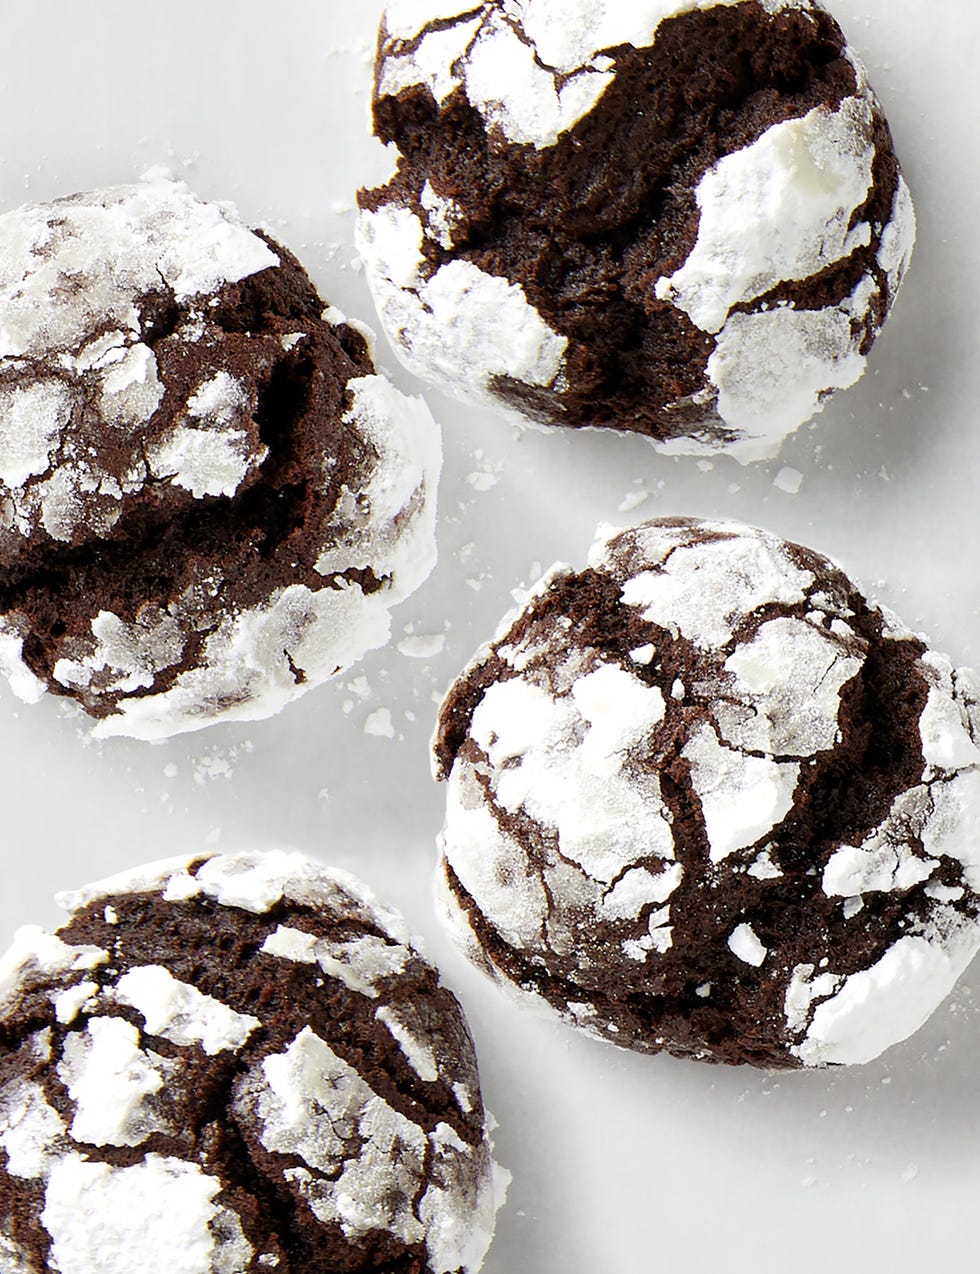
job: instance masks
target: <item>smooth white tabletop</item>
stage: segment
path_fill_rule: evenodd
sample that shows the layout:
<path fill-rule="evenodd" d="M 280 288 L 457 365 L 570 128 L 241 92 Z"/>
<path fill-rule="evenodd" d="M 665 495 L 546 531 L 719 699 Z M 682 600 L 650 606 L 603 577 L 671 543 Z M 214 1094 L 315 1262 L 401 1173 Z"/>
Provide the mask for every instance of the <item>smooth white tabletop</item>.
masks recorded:
<path fill-rule="evenodd" d="M 869 1066 L 845 1072 L 774 1076 L 620 1053 L 516 1005 L 470 970 L 439 929 L 429 899 L 443 795 L 430 779 L 427 748 L 439 696 L 525 585 L 556 559 L 582 564 L 596 524 L 670 514 L 724 515 L 758 523 L 836 557 L 877 596 L 959 662 L 980 664 L 980 575 L 972 552 L 980 517 L 980 364 L 977 121 L 980 116 L 980 12 L 970 0 L 839 0 L 834 11 L 870 68 L 916 200 L 920 236 L 910 276 L 865 377 L 763 467 L 666 459 L 637 437 L 516 431 L 492 412 L 460 407 L 434 390 L 427 396 L 444 429 L 446 461 L 440 501 L 440 566 L 429 584 L 395 613 L 394 643 L 268 722 L 214 728 L 160 745 L 87 741 L 82 717 L 54 700 L 26 709 L 0 688 L 0 805 L 5 815 L 0 944 L 22 923 L 58 923 L 51 893 L 135 863 L 205 846 L 295 847 L 356 872 L 405 913 L 465 1005 L 479 1047 L 486 1099 L 498 1119 L 497 1155 L 514 1177 L 486 1274 L 702 1274 L 882 1270 L 904 1274 L 975 1255 L 980 1173 L 980 969 L 974 969 L 922 1033 Z M 123 181 L 163 163 L 205 197 L 234 199 L 249 224 L 265 224 L 304 260 L 328 300 L 371 323 L 374 313 L 352 249 L 354 190 L 385 178 L 391 162 L 366 129 L 377 0 L 353 7 L 340 0 L 168 0 L 168 4 L 0 0 L 0 208 Z M 404 389 L 421 390 L 380 341 L 378 357 Z"/>

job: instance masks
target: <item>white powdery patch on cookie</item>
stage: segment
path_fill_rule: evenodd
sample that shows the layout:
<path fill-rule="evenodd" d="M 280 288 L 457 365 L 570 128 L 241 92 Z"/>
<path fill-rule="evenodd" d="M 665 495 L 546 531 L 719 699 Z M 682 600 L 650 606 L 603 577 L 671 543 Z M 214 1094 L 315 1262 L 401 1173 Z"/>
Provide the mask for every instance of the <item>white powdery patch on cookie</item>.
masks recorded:
<path fill-rule="evenodd" d="M 127 870 L 75 890 L 58 893 L 57 905 L 68 911 L 78 911 L 97 901 L 118 895 L 160 891 L 165 901 L 184 901 L 201 895 L 223 906 L 238 907 L 257 915 L 266 913 L 282 900 L 302 904 L 370 916 L 389 933 L 396 932 L 404 935 L 404 925 L 396 913 L 380 906 L 369 890 L 348 873 L 316 863 L 294 850 L 272 850 L 263 852 L 218 853 L 214 851 L 182 855 Z"/>
<path fill-rule="evenodd" d="M 664 695 L 615 665 L 600 665 L 576 680 L 570 693 L 557 698 L 528 674 L 491 685 L 474 713 L 469 732 L 486 757 L 486 763 L 457 760 L 450 777 L 443 851 L 461 884 L 508 943 L 529 948 L 546 941 L 551 949 L 568 953 L 581 948 L 575 932 L 591 920 L 636 920 L 645 909 L 665 903 L 679 884 L 683 873 L 675 861 L 669 818 L 656 775 L 639 773 L 630 766 L 633 749 L 645 745 L 665 717 Z M 540 828 L 541 853 L 533 863 L 520 833 L 507 826 L 509 817 Z M 665 916 L 653 927 L 664 929 Z"/>
<path fill-rule="evenodd" d="M 178 621 L 169 613 L 152 607 L 145 607 L 134 623 L 128 623 L 111 612 L 102 611 L 90 622 L 94 641 L 92 651 L 85 658 L 62 658 L 55 663 L 52 673 L 54 680 L 69 688 L 85 690 L 98 678 L 101 689 L 126 693 L 151 686 L 159 673 L 179 662 L 184 650 L 185 636 Z"/>
<path fill-rule="evenodd" d="M 736 927 L 729 937 L 727 944 L 732 953 L 742 962 L 753 967 L 762 967 L 769 953 L 767 949 L 749 924 L 743 923 Z"/>
<path fill-rule="evenodd" d="M 792 605 L 803 601 L 815 576 L 795 565 L 778 537 L 732 524 L 703 524 L 705 530 L 718 536 L 716 540 L 689 544 L 690 528 L 649 526 L 637 531 L 644 557 L 652 567 L 624 581 L 622 601 L 641 610 L 642 617 L 707 649 L 723 646 L 733 638 L 733 626 L 765 603 Z M 590 563 L 595 566 L 608 562 L 607 538 L 600 538 L 591 554 Z"/>
<path fill-rule="evenodd" d="M 385 205 L 376 212 L 364 210 L 357 223 L 357 242 L 378 311 L 402 361 L 414 373 L 456 386 L 460 391 L 499 404 L 491 395 L 494 381 L 502 377 L 545 389 L 554 386 L 563 368 L 568 339 L 551 329 L 528 299 L 522 287 L 505 278 L 487 274 L 471 262 L 456 259 L 428 274 L 422 252 L 425 230 L 419 218 L 403 206 Z"/>
<path fill-rule="evenodd" d="M 410 957 L 408 949 L 400 944 L 393 944 L 373 935 L 366 935 L 343 942 L 322 938 L 281 924 L 263 943 L 262 953 L 299 963 L 315 964 L 330 977 L 339 979 L 349 990 L 372 999 L 379 996 L 379 984 L 386 978 L 396 977 L 403 972 Z"/>
<path fill-rule="evenodd" d="M 627 44 L 639 48 L 652 46 L 661 22 L 685 13 L 738 2 L 734 0 L 524 0 L 517 3 L 421 3 L 417 0 L 391 0 L 385 11 L 377 96 L 395 95 L 414 85 L 427 86 L 438 104 L 444 102 L 456 88 L 462 88 L 468 100 L 483 116 L 489 128 L 498 128 L 508 141 L 542 149 L 552 146 L 594 108 L 615 78 L 615 61 L 604 52 Z M 769 13 L 786 7 L 786 0 L 761 0 Z"/>
<path fill-rule="evenodd" d="M 107 423 L 119 429 L 132 429 L 141 426 L 153 415 L 164 396 L 164 388 L 158 376 L 158 366 L 154 352 L 146 345 L 138 341 L 114 348 L 112 357 L 106 355 L 96 365 L 102 368 L 99 396 L 100 406 Z"/>
<path fill-rule="evenodd" d="M 126 736 L 155 740 L 198 728 L 215 719 L 257 720 L 272 715 L 296 697 L 349 667 L 367 651 L 384 645 L 390 635 L 390 609 L 422 584 L 435 564 L 435 495 L 441 463 L 441 445 L 437 427 L 422 399 L 403 396 L 384 377 L 373 375 L 350 381 L 351 406 L 343 420 L 358 434 L 374 462 L 358 491 L 342 489 L 329 523 L 323 529 L 323 549 L 316 566 L 326 583 L 316 591 L 301 583 L 278 589 L 257 606 L 226 615 L 206 640 L 194 666 L 178 674 L 166 690 L 120 700 L 116 712 L 94 725 L 94 737 Z M 53 675 L 67 685 L 87 685 L 95 674 L 112 669 L 111 689 L 150 688 L 157 673 L 179 661 L 198 612 L 212 608 L 210 596 L 197 597 L 192 591 L 165 612 L 143 612 L 134 625 L 100 615 L 95 650 L 85 658 L 60 661 Z M 381 585 L 373 591 L 343 577 L 344 572 L 370 569 Z M 186 434 L 221 439 L 224 435 L 186 429 Z"/>
<path fill-rule="evenodd" d="M 433 1045 L 421 1037 L 417 1016 L 414 1012 L 384 1005 L 376 1011 L 376 1017 L 386 1028 L 395 1040 L 412 1069 L 425 1082 L 434 1083 L 440 1078 Z"/>
<path fill-rule="evenodd" d="M 791 1031 L 810 1017 L 803 1039 L 790 1048 L 805 1066 L 859 1064 L 874 1060 L 882 1051 L 917 1031 L 949 993 L 980 947 L 980 937 L 976 925 L 949 911 L 946 924 L 937 923 L 928 934 L 901 936 L 873 967 L 840 979 L 826 973 L 808 983 L 807 974 L 813 966 L 798 966 L 787 994 L 786 1012 Z M 822 995 L 819 1003 L 811 1013 L 812 1000 Z"/>
<path fill-rule="evenodd" d="M 125 1169 L 88 1161 L 80 1154 L 70 1154 L 59 1160 L 52 1168 L 45 1191 L 45 1205 L 39 1219 L 52 1238 L 50 1263 L 63 1274 L 134 1274 L 211 1274 L 215 1269 L 215 1239 L 209 1226 L 220 1212 L 214 1200 L 222 1187 L 220 1180 L 204 1173 L 198 1165 L 152 1153 L 139 1163 Z"/>
<path fill-rule="evenodd" d="M 795 762 L 779 762 L 767 757 L 750 756 L 721 744 L 711 726 L 703 725 L 687 743 L 681 753 L 690 764 L 693 789 L 699 799 L 709 841 L 711 862 L 718 864 L 736 851 L 750 847 L 774 830 L 793 807 L 801 766 Z"/>
<path fill-rule="evenodd" d="M 0 484 L 11 490 L 21 487 L 31 477 L 42 474 L 49 468 L 52 454 L 59 444 L 63 430 L 69 422 L 75 399 L 70 387 L 60 380 L 50 379 L 23 385 L 0 386 Z M 15 506 L 0 515 L 7 524 L 16 517 Z"/>
<path fill-rule="evenodd" d="M 495 1208 L 480 1153 L 465 1145 L 442 1124 L 431 1134 L 391 1107 L 328 1044 L 306 1026 L 283 1053 L 268 1056 L 236 1085 L 234 1109 L 258 1121 L 262 1145 L 269 1151 L 298 1157 L 305 1166 L 285 1168 L 284 1178 L 324 1224 L 338 1224 L 347 1237 L 355 1240 L 375 1230 L 388 1232 L 406 1244 L 426 1243 L 435 1274 L 472 1268 L 466 1249 L 476 1247 L 481 1259 L 492 1233 Z M 428 1184 L 417 1207 L 412 1203 L 428 1173 L 426 1158 L 432 1150 L 437 1160 L 447 1160 L 446 1185 Z M 466 1207 L 475 1201 L 477 1206 L 468 1217 Z"/>
<path fill-rule="evenodd" d="M 267 451 L 256 456 L 251 451 L 247 434 L 241 430 L 208 430 L 181 426 L 172 430 L 147 449 L 146 457 L 148 470 L 156 479 L 165 479 L 190 491 L 196 500 L 206 496 L 233 496 L 248 475 L 259 466 Z"/>
<path fill-rule="evenodd" d="M 179 301 L 206 293 L 280 263 L 277 256 L 260 237 L 243 226 L 229 205 L 197 200 L 182 183 L 156 177 L 134 185 L 76 195 L 50 204 L 24 206 L 0 217 L 0 359 L 15 357 L 45 358 L 51 350 L 73 351 L 89 340 L 96 316 L 100 326 L 131 333 L 140 331 L 132 298 L 170 286 Z"/>
<path fill-rule="evenodd" d="M 784 281 L 806 279 L 871 243 L 871 227 L 866 221 L 851 225 L 855 211 L 864 203 L 871 185 L 874 155 L 872 103 L 868 99 L 849 97 L 834 111 L 822 105 L 800 119 L 788 120 L 767 129 L 756 142 L 721 159 L 702 179 L 695 193 L 700 217 L 697 241 L 682 268 L 657 282 L 656 295 L 683 310 L 700 329 L 713 334 L 721 331 L 734 305 L 753 301 Z"/>
<path fill-rule="evenodd" d="M 426 181 L 420 195 L 420 202 L 427 215 L 428 234 L 442 247 L 448 250 L 454 246 L 454 231 L 465 215 L 463 211 L 455 201 L 443 197 L 435 190 L 430 181 Z"/>
<path fill-rule="evenodd" d="M 144 298 L 170 288 L 176 301 L 190 307 L 199 322 L 209 296 L 223 286 L 280 263 L 263 239 L 243 226 L 230 205 L 200 202 L 180 183 L 153 176 L 138 184 L 77 195 L 53 203 L 19 208 L 0 217 L 0 368 L 5 382 L 0 391 L 0 525 L 26 539 L 41 529 L 57 541 L 71 544 L 83 527 L 90 537 L 107 533 L 119 518 L 124 497 L 144 486 L 149 477 L 141 442 L 165 395 L 155 352 L 144 340 L 139 306 Z M 184 476 L 196 495 L 234 491 L 232 469 L 247 462 L 237 456 L 242 447 L 178 436 L 155 444 L 165 476 Z M 112 434 L 114 456 L 92 444 L 90 419 L 93 406 Z"/>
<path fill-rule="evenodd" d="M 35 1081 L 19 1079 L 0 1086 L 0 1147 L 7 1156 L 6 1171 L 12 1176 L 24 1179 L 38 1179 L 44 1176 L 51 1156 L 63 1142 L 67 1130 L 58 1112 L 48 1103 L 43 1089 Z"/>
<path fill-rule="evenodd" d="M 67 944 L 55 935 L 48 934 L 38 926 L 24 926 L 16 931 L 11 945 L 0 958 L 0 1012 L 5 1012 L 18 1002 L 26 984 L 76 972 L 84 973 L 109 962 L 109 953 L 97 947 L 89 945 L 76 946 Z"/>
<path fill-rule="evenodd" d="M 239 1051 L 261 1023 L 259 1019 L 251 1015 L 238 1013 L 216 999 L 201 992 L 195 987 L 179 981 L 163 966 L 150 965 L 131 968 L 116 984 L 115 995 L 120 1003 L 134 1007 L 144 1020 L 144 1029 L 149 1035 L 162 1037 L 178 1045 L 198 1044 L 209 1057 L 226 1050 Z"/>
<path fill-rule="evenodd" d="M 734 313 L 719 334 L 707 368 L 709 382 L 717 388 L 717 413 L 734 436 L 725 450 L 743 464 L 773 457 L 785 436 L 817 412 L 831 391 L 853 387 L 864 373 L 868 360 L 859 350 L 864 337 L 854 331 L 855 322 L 867 314 L 870 298 L 867 284 L 862 281 L 848 305 L 817 310 L 798 310 L 788 305 L 749 314 Z M 703 449 L 695 440 L 674 440 L 662 449 L 672 454 L 694 454 Z"/>
<path fill-rule="evenodd" d="M 268 455 L 268 447 L 254 445 L 248 429 L 237 427 L 250 422 L 252 404 L 242 382 L 225 371 L 219 371 L 198 387 L 188 400 L 187 415 L 195 424 L 176 427 L 147 448 L 145 457 L 148 470 L 156 479 L 165 479 L 190 491 L 196 500 L 209 495 L 232 496 L 250 474 L 256 471 Z"/>
<path fill-rule="evenodd" d="M 171 1131 L 169 1122 L 145 1100 L 161 1091 L 165 1083 L 165 1072 L 173 1067 L 140 1048 L 140 1034 L 137 1028 L 120 1018 L 96 1017 L 88 1021 L 83 1031 L 70 1033 L 66 1038 L 57 1071 L 76 1107 L 69 1133 L 75 1141 L 102 1146 L 133 1147 L 141 1144 L 154 1132 Z"/>
<path fill-rule="evenodd" d="M 815 627 L 803 619 L 779 618 L 762 624 L 751 641 L 739 645 L 724 665 L 736 678 L 738 687 L 747 697 L 753 713 L 722 731 L 726 742 L 746 750 L 764 751 L 774 755 L 807 757 L 834 747 L 841 735 L 838 720 L 842 688 L 863 669 L 864 659 L 847 653 L 839 636 Z M 852 645 L 862 647 L 855 636 Z"/>

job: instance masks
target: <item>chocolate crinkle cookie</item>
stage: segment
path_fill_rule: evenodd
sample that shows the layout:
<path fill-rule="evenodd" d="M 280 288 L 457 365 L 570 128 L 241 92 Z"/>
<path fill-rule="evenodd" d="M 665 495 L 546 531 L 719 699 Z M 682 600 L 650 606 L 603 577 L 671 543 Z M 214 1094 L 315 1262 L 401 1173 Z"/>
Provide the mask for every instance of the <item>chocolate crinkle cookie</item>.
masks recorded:
<path fill-rule="evenodd" d="M 374 105 L 375 132 L 399 151 L 398 171 L 386 186 L 360 194 L 359 246 L 384 326 L 408 368 L 464 396 L 508 405 L 536 422 L 638 431 L 673 453 L 727 450 L 742 462 L 767 457 L 836 390 L 856 383 L 902 280 L 914 239 L 914 215 L 886 121 L 859 62 L 832 16 L 809 0 L 522 0 L 390 0 L 380 27 Z"/>
<path fill-rule="evenodd" d="M 653 522 L 598 540 L 586 571 L 555 567 L 453 686 L 443 706 L 435 742 L 439 776 L 449 780 L 441 875 L 442 907 L 460 945 L 483 970 L 546 1002 L 591 1034 L 637 1050 L 786 1069 L 866 1062 L 916 1030 L 943 1000 L 980 945 L 980 678 L 927 648 L 823 556 L 741 524 L 675 519 Z"/>
<path fill-rule="evenodd" d="M 364 330 L 324 304 L 298 261 L 266 235 L 246 229 L 229 205 L 200 202 L 181 184 L 155 176 L 141 183 L 19 209 L 0 217 L 0 666 L 21 698 L 34 701 L 46 690 L 76 699 L 97 721 L 94 734 L 159 738 L 225 718 L 262 718 L 388 639 L 390 607 L 418 586 L 434 565 L 434 490 L 441 458 L 437 430 L 422 400 L 405 398 L 375 371 Z"/>
<path fill-rule="evenodd" d="M 407 938 L 404 923 L 347 874 L 330 871 L 294 853 L 193 856 L 157 864 L 63 896 L 72 918 L 56 935 L 25 927 L 0 963 L 0 1267 L 8 1274 L 381 1274 L 464 1274 L 480 1268 L 507 1178 L 492 1161 L 472 1042 L 459 1005 Z"/>

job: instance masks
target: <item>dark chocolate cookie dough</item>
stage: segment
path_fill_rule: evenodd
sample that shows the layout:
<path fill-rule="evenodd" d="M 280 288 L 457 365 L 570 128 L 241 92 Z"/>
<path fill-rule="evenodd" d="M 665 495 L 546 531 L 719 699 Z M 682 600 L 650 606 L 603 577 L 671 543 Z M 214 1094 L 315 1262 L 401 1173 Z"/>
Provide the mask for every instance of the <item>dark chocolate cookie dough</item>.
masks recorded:
<path fill-rule="evenodd" d="M 55 936 L 24 928 L 0 964 L 0 1268 L 18 1274 L 327 1274 L 460 1274 L 478 1269 L 492 1234 L 500 1189 L 487 1138 L 473 1046 L 458 1003 L 407 939 L 404 924 L 351 878 L 282 852 L 183 859 L 151 866 L 64 897 L 72 918 Z"/>
<path fill-rule="evenodd" d="M 980 944 L 980 679 L 935 653 L 861 593 L 836 566 L 810 550 L 736 523 L 655 521 L 599 541 L 585 572 L 556 567 L 453 686 L 443 706 L 435 742 L 439 777 L 449 778 L 440 888 L 444 912 L 462 948 L 486 971 L 548 1002 L 568 1019 L 602 1038 L 639 1050 L 782 1068 L 866 1062 L 916 1030 L 945 996 Z"/>
<path fill-rule="evenodd" d="M 855 383 L 900 285 L 914 238 L 914 216 L 885 120 L 861 66 L 831 15 L 811 0 L 531 0 L 452 3 L 448 0 L 391 0 L 381 23 L 373 114 L 377 135 L 400 151 L 397 173 L 385 187 L 361 193 L 360 244 L 382 321 L 407 366 L 463 395 L 509 405 L 537 422 L 639 431 L 673 452 L 727 449 L 744 461 L 775 454 L 783 437 L 814 414 L 829 391 Z"/>
<path fill-rule="evenodd" d="M 325 306 L 297 260 L 267 236 L 247 229 L 228 205 L 199 202 L 182 184 L 158 179 L 17 210 L 0 217 L 0 665 L 21 697 L 34 700 L 46 690 L 75 698 L 98 722 L 94 733 L 159 737 L 206 724 L 217 717 L 264 717 L 387 639 L 389 608 L 424 580 L 434 561 L 434 487 L 440 458 L 437 431 L 422 401 L 407 399 L 375 372 L 365 332 Z"/>

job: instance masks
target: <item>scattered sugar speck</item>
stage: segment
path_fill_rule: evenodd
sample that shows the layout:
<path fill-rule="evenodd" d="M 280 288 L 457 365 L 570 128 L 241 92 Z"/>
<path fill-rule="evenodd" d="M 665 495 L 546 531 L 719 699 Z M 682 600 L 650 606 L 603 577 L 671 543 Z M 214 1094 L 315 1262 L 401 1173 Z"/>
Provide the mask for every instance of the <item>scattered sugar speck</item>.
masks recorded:
<path fill-rule="evenodd" d="M 233 772 L 232 766 L 227 755 L 217 751 L 213 751 L 202 755 L 197 762 L 194 774 L 194 780 L 199 785 L 203 785 L 209 780 L 213 780 L 220 777 L 230 778 Z"/>
<path fill-rule="evenodd" d="M 779 470 L 773 480 L 773 486 L 789 494 L 794 495 L 800 491 L 803 483 L 803 474 L 797 469 L 787 466 Z"/>
<path fill-rule="evenodd" d="M 365 699 L 369 698 L 372 692 L 370 684 L 365 676 L 362 675 L 355 678 L 347 685 L 347 689 L 358 698 Z"/>
<path fill-rule="evenodd" d="M 390 709 L 386 708 L 379 708 L 370 714 L 364 722 L 364 734 L 379 737 L 394 738 L 395 732 Z"/>
<path fill-rule="evenodd" d="M 917 1178 L 919 1170 L 917 1165 L 913 1164 L 910 1164 L 902 1171 L 901 1178 L 903 1182 L 909 1183 L 913 1181 Z"/>
<path fill-rule="evenodd" d="M 495 473 L 487 471 L 475 471 L 467 475 L 466 481 L 475 491 L 482 494 L 488 492 L 497 485 L 499 479 Z"/>
<path fill-rule="evenodd" d="M 649 497 L 650 493 L 646 489 L 641 489 L 627 494 L 620 503 L 618 507 L 618 511 L 625 514 L 633 511 L 641 506 Z"/>
<path fill-rule="evenodd" d="M 172 779 L 178 776 L 178 766 L 172 762 L 164 766 L 163 773 L 166 778 Z"/>
<path fill-rule="evenodd" d="M 399 642 L 397 648 L 400 653 L 408 658 L 419 659 L 426 659 L 434 657 L 443 651 L 445 644 L 445 634 L 423 635 L 405 637 Z"/>

